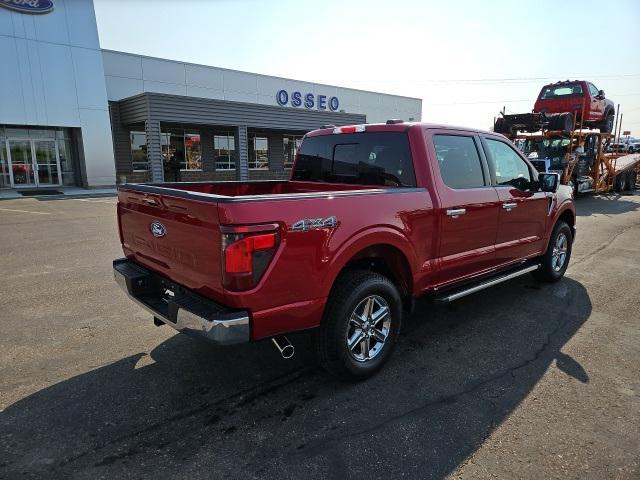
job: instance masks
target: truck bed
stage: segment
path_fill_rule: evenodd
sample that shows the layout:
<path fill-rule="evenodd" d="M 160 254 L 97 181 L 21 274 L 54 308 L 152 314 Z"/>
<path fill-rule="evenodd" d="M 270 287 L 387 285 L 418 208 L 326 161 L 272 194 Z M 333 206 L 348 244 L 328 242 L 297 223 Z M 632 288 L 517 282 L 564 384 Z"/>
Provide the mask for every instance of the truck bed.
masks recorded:
<path fill-rule="evenodd" d="M 234 200 L 263 200 L 267 197 L 274 196 L 289 196 L 293 195 L 301 197 L 340 192 L 346 192 L 351 193 L 380 191 L 380 188 L 357 185 L 316 182 L 286 181 L 232 181 L 230 182 L 153 183 L 137 184 L 124 184 L 119 189 L 184 198 L 190 198 L 196 200 L 222 202 Z"/>

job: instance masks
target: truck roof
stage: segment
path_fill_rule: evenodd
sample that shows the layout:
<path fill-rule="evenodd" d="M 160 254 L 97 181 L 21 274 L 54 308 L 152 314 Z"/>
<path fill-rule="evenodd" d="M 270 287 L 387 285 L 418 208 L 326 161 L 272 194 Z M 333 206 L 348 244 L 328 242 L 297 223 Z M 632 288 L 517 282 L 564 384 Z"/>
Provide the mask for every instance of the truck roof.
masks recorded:
<path fill-rule="evenodd" d="M 306 138 L 316 136 L 327 135 L 335 133 L 353 133 L 364 131 L 375 132 L 403 132 L 408 130 L 413 127 L 417 127 L 429 129 L 439 129 L 452 130 L 497 135 L 497 133 L 470 127 L 457 126 L 423 122 L 400 122 L 391 124 L 383 123 L 372 123 L 352 125 L 334 126 L 329 126 L 312 131 L 306 134 Z M 338 130 L 345 130 L 342 132 L 338 132 Z"/>

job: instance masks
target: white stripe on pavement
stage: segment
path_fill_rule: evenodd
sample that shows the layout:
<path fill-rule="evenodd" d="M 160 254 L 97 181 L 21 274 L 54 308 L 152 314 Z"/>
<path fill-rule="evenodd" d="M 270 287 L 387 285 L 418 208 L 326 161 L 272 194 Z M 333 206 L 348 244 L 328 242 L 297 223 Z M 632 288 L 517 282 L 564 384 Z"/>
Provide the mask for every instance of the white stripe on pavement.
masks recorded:
<path fill-rule="evenodd" d="M 22 213 L 27 213 L 43 215 L 48 215 L 52 213 L 44 212 L 36 212 L 23 210 L 15 209 L 0 208 L 0 210 L 5 211 L 15 212 Z"/>

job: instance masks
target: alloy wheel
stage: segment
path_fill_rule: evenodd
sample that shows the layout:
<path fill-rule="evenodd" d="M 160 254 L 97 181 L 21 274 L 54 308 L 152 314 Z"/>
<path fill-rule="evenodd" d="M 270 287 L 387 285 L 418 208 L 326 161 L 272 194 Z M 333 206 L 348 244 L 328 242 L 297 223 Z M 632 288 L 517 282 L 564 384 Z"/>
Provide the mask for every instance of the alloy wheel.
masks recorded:
<path fill-rule="evenodd" d="M 359 362 L 367 362 L 379 355 L 383 348 L 390 332 L 391 322 L 391 310 L 386 300 L 378 295 L 370 295 L 361 300 L 350 315 L 349 322 L 345 339 L 348 351 L 352 358 Z"/>
<path fill-rule="evenodd" d="M 560 233 L 556 239 L 551 258 L 552 267 L 557 273 L 561 270 L 565 264 L 567 255 L 568 243 L 567 237 L 564 233 Z"/>

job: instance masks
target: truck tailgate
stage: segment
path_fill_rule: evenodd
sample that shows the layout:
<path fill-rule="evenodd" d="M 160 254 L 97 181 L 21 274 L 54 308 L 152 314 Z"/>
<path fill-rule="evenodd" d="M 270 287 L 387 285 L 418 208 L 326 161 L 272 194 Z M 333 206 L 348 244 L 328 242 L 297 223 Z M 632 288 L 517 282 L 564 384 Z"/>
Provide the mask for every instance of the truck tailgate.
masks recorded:
<path fill-rule="evenodd" d="M 118 205 L 119 227 L 125 255 L 131 260 L 171 279 L 176 282 L 201 294 L 220 301 L 224 298 L 222 283 L 221 258 L 221 240 L 219 228 L 217 203 L 213 201 L 198 201 L 165 195 L 145 193 L 132 190 L 121 189 L 118 194 Z"/>

